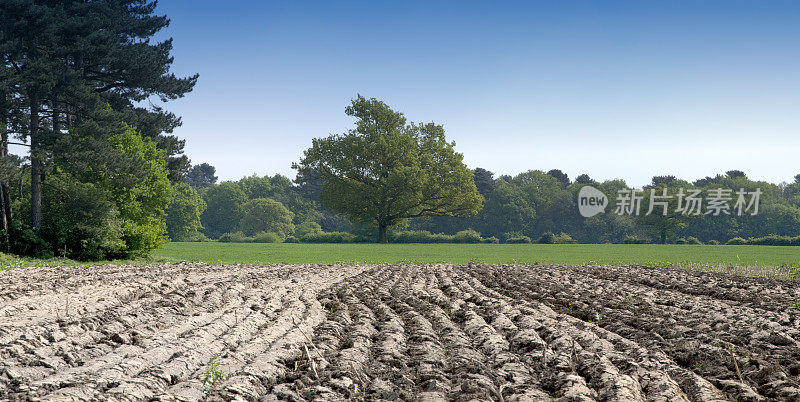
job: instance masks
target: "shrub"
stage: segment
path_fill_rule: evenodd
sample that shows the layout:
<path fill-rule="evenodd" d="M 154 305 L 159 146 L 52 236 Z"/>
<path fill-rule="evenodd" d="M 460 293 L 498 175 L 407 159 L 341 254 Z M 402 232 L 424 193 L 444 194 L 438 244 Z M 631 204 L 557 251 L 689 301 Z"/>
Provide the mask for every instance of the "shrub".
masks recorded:
<path fill-rule="evenodd" d="M 686 238 L 682 237 L 681 237 L 677 239 L 676 240 L 675 244 L 683 245 L 687 244 L 687 242 Z"/>
<path fill-rule="evenodd" d="M 695 245 L 702 245 L 703 243 L 698 238 L 693 236 L 690 236 L 686 238 L 686 244 Z"/>
<path fill-rule="evenodd" d="M 356 236 L 350 233 L 344 232 L 321 232 L 323 233 L 310 234 L 300 238 L 300 241 L 304 243 L 350 243 L 355 241 Z"/>
<path fill-rule="evenodd" d="M 756 245 L 763 245 L 786 246 L 796 246 L 800 245 L 800 236 L 795 237 L 787 236 L 769 235 L 764 237 L 754 238 L 750 238 L 747 240 L 747 244 Z"/>
<path fill-rule="evenodd" d="M 226 233 L 220 236 L 218 240 L 219 242 L 234 243 L 248 243 L 252 242 L 252 238 L 247 237 L 243 232 L 239 231 L 238 232 Z"/>
<path fill-rule="evenodd" d="M 389 232 L 389 242 L 394 243 L 434 243 L 439 242 L 442 240 L 441 236 L 432 235 L 429 231 L 421 230 L 411 230 L 407 231 Z"/>
<path fill-rule="evenodd" d="M 540 236 L 536 241 L 536 243 L 543 244 L 555 244 L 556 240 L 556 236 L 551 232 L 546 232 Z"/>
<path fill-rule="evenodd" d="M 432 234 L 430 238 L 430 243 L 452 243 L 454 242 L 453 237 L 452 235 L 448 235 L 440 233 L 436 233 L 438 234 Z"/>
<path fill-rule="evenodd" d="M 53 257 L 51 246 L 40 237 L 39 237 L 34 229 L 16 219 L 11 221 L 8 238 L 10 243 L 8 246 L 9 250 L 14 254 L 39 258 L 49 258 Z M 5 235 L 2 239 L 5 240 Z"/>
<path fill-rule="evenodd" d="M 389 231 L 388 238 L 390 243 L 414 243 L 418 244 L 435 243 L 469 243 L 473 244 L 482 243 L 492 243 L 496 244 L 500 242 L 496 237 L 484 238 L 480 236 L 480 233 L 473 230 L 464 230 L 459 232 L 454 235 L 449 235 L 438 233 L 434 234 L 424 230 L 408 230 L 406 231 Z M 367 237 L 345 232 L 318 232 L 295 237 L 299 242 L 310 243 L 350 243 L 373 242 L 374 238 Z"/>
<path fill-rule="evenodd" d="M 135 244 L 132 238 L 128 245 L 123 232 L 124 220 L 120 218 L 120 214 L 111 195 L 100 186 L 90 183 L 81 183 L 55 173 L 49 180 L 52 185 L 58 187 L 60 191 L 43 192 L 43 212 L 42 227 L 38 234 L 43 238 L 58 255 L 80 260 L 97 260 L 111 258 L 125 254 L 127 246 Z M 12 220 L 12 252 L 24 255 L 31 255 L 32 250 L 21 244 L 22 249 L 14 251 L 14 241 L 26 243 L 32 239 L 27 232 L 32 229 L 18 219 Z M 14 230 L 19 231 L 22 237 L 14 236 Z"/>
<path fill-rule="evenodd" d="M 507 244 L 529 244 L 532 242 L 530 237 L 522 235 L 521 236 L 511 237 L 507 238 L 506 241 Z"/>
<path fill-rule="evenodd" d="M 747 240 L 743 239 L 745 238 L 737 237 L 733 237 L 735 238 L 732 238 L 725 243 L 728 245 L 745 245 L 747 244 Z"/>
<path fill-rule="evenodd" d="M 312 221 L 307 220 L 296 226 L 294 234 L 297 238 L 300 238 L 307 235 L 318 234 L 323 232 L 322 228 L 319 223 Z"/>
<path fill-rule="evenodd" d="M 354 236 L 350 242 L 353 243 L 374 243 L 376 239 L 374 238 L 376 237 L 368 237 L 356 235 L 354 235 Z"/>
<path fill-rule="evenodd" d="M 479 233 L 473 230 L 464 230 L 459 232 L 454 235 L 448 235 L 439 233 L 433 234 L 428 231 L 422 230 L 409 230 L 407 231 L 395 231 L 389 233 L 389 242 L 392 243 L 494 243 L 499 243 L 498 238 L 490 238 L 486 239 L 481 237 Z"/>
<path fill-rule="evenodd" d="M 279 243 L 284 240 L 280 233 L 270 232 L 259 232 L 250 237 L 245 235 L 242 231 L 222 234 L 217 241 L 225 243 Z"/>
<path fill-rule="evenodd" d="M 209 242 L 213 241 L 212 239 L 208 238 L 205 234 L 198 232 L 186 241 L 193 242 Z"/>
<path fill-rule="evenodd" d="M 646 244 L 650 243 L 650 240 L 646 238 L 642 238 L 634 235 L 627 235 L 623 240 L 624 245 L 625 244 Z"/>
<path fill-rule="evenodd" d="M 748 244 L 759 245 L 774 245 L 785 246 L 791 244 L 791 238 L 782 236 L 768 235 L 770 236 L 766 236 L 758 238 L 752 238 L 748 239 Z"/>
<path fill-rule="evenodd" d="M 713 239 L 707 242 L 708 245 L 718 245 L 721 243 L 717 240 Z"/>
<path fill-rule="evenodd" d="M 524 233 L 521 231 L 512 231 L 502 234 L 501 239 L 506 243 L 508 239 L 513 238 L 518 238 L 525 237 Z"/>
<path fill-rule="evenodd" d="M 481 243 L 483 240 L 479 232 L 469 229 L 467 230 L 463 230 L 456 233 L 453 237 L 453 242 L 458 243 L 468 243 L 470 244 Z"/>
<path fill-rule="evenodd" d="M 554 237 L 554 243 L 557 244 L 574 244 L 578 242 L 569 235 L 570 234 L 564 233 L 563 232 Z"/>
<path fill-rule="evenodd" d="M 277 233 L 271 232 L 259 232 L 252 237 L 252 242 L 257 243 L 279 243 L 283 240 L 281 236 Z"/>
<path fill-rule="evenodd" d="M 299 240 L 294 236 L 287 236 L 285 240 L 284 239 L 284 243 L 299 243 Z"/>

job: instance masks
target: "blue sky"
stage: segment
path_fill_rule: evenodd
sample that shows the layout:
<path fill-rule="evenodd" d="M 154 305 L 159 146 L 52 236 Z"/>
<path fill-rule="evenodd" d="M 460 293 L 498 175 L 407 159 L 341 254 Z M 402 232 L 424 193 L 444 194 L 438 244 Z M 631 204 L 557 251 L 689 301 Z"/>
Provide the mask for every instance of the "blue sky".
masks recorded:
<path fill-rule="evenodd" d="M 279 173 L 294 177 L 290 164 L 298 160 L 313 138 L 346 131 L 353 123 L 343 109 L 356 94 L 379 98 L 406 115 L 409 120 L 441 123 L 470 167 L 482 167 L 499 174 L 514 174 L 531 169 L 561 169 L 573 177 L 585 172 L 597 179 L 621 178 L 638 187 L 657 174 L 673 174 L 690 180 L 732 169 L 743 169 L 750 177 L 774 182 L 789 181 L 800 172 L 796 157 L 800 144 L 800 3 L 787 1 L 562 1 L 516 2 L 491 1 L 415 2 L 191 1 L 161 0 L 157 12 L 168 15 L 173 23 L 163 34 L 174 38 L 175 73 L 201 75 L 195 90 L 183 99 L 166 104 L 168 109 L 182 116 L 185 123 L 175 134 L 187 140 L 186 151 L 194 163 L 208 162 L 215 166 L 221 179 Z"/>

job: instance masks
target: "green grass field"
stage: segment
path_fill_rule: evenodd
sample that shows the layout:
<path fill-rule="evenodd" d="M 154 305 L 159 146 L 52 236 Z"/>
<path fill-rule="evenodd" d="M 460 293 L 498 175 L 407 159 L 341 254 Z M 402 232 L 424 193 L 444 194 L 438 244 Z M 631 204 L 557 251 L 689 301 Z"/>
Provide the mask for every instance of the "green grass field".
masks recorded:
<path fill-rule="evenodd" d="M 563 245 L 521 244 L 284 244 L 242 243 L 184 243 L 174 242 L 155 252 L 154 258 L 170 261 L 200 261 L 212 263 L 236 263 L 259 264 L 288 263 L 294 264 L 307 263 L 445 263 L 462 264 L 470 262 L 503 263 L 588 264 L 639 264 L 655 266 L 683 265 L 800 266 L 800 248 L 776 246 L 718 246 L 670 245 L 573 244 Z"/>
<path fill-rule="evenodd" d="M 567 265 L 594 264 L 663 266 L 678 266 L 691 269 L 716 271 L 742 275 L 788 279 L 800 279 L 800 247 L 775 246 L 645 245 L 598 244 L 547 245 L 537 244 L 323 244 L 205 243 L 171 242 L 145 259 L 83 262 L 60 258 L 44 260 L 19 257 L 0 253 L 0 270 L 24 267 L 42 267 L 62 265 L 117 264 L 141 264 L 186 261 L 231 264 L 287 264 L 382 263 L 440 263 L 463 264 L 474 262 L 516 264 L 544 264 Z"/>

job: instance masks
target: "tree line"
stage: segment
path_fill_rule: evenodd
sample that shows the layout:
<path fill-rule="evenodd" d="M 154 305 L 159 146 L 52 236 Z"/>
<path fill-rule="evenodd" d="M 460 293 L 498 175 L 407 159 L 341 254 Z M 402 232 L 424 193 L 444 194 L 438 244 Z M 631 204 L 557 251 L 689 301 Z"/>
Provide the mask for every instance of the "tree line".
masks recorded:
<path fill-rule="evenodd" d="M 596 181 L 586 174 L 571 179 L 560 170 L 532 170 L 513 176 L 497 176 L 484 168 L 474 168 L 471 179 L 483 199 L 483 208 L 474 215 L 466 217 L 440 216 L 410 219 L 388 231 L 387 241 L 402 243 L 476 243 L 480 242 L 521 243 L 529 242 L 556 243 L 675 243 L 683 244 L 717 243 L 748 244 L 796 244 L 783 237 L 800 235 L 800 174 L 789 185 L 750 180 L 742 171 L 731 171 L 689 182 L 670 176 L 656 176 L 643 190 L 643 209 L 640 215 L 616 214 L 608 207 L 605 213 L 585 219 L 578 211 L 578 193 L 583 186 L 590 185 L 602 191 L 613 199 L 618 191 L 630 187 L 622 180 Z M 193 205 L 194 216 L 192 225 L 176 222 L 170 225 L 170 237 L 179 241 L 206 241 L 216 239 L 238 242 L 295 242 L 374 242 L 378 237 L 378 226 L 350 220 L 347 215 L 330 212 L 320 200 L 321 180 L 305 181 L 300 185 L 281 175 L 259 177 L 253 174 L 238 181 L 221 183 L 205 178 L 192 184 L 193 195 L 182 204 Z M 664 187 L 671 193 L 678 190 L 727 188 L 734 192 L 743 189 L 762 189 L 758 214 L 686 216 L 672 212 L 665 216 L 659 212 L 646 215 L 649 190 Z M 263 204 L 265 199 L 275 202 L 271 208 L 255 209 L 254 205 Z M 263 236 L 272 228 L 278 228 L 273 236 Z M 168 210 L 168 224 L 175 214 Z M 259 226 L 252 226 L 247 222 L 264 222 Z M 195 228 L 194 232 L 182 231 L 185 227 Z M 194 166 L 189 172 L 201 169 Z M 770 236 L 778 236 L 769 243 Z"/>
<path fill-rule="evenodd" d="M 734 170 L 690 182 L 671 176 L 657 176 L 640 190 L 642 213 L 615 213 L 611 211 L 586 218 L 579 213 L 578 194 L 583 186 L 592 185 L 613 200 L 620 192 L 627 193 L 629 186 L 622 180 L 597 181 L 584 173 L 573 180 L 559 169 L 526 171 L 515 176 L 497 175 L 484 168 L 467 169 L 453 143 L 446 141 L 442 125 L 411 123 L 383 102 L 358 95 L 344 111 L 356 119 L 355 129 L 315 140 L 294 168 L 298 171 L 294 182 L 284 176 L 246 177 L 238 181 L 215 184 L 214 168 L 205 164 L 191 168 L 186 180 L 199 193 L 192 196 L 195 211 L 201 211 L 191 227 L 198 228 L 191 236 L 171 232 L 173 239 L 219 239 L 223 241 L 296 241 L 321 242 L 373 241 L 384 242 L 495 242 L 520 243 L 535 241 L 546 243 L 665 243 L 726 242 L 733 238 L 761 238 L 767 236 L 796 236 L 800 227 L 800 175 L 789 185 L 750 180 L 742 171 Z M 676 202 L 685 194 L 756 192 L 760 193 L 758 213 L 735 213 L 709 214 L 704 208 L 692 213 L 681 212 Z M 646 214 L 651 195 L 670 200 L 653 202 L 663 208 Z"/>

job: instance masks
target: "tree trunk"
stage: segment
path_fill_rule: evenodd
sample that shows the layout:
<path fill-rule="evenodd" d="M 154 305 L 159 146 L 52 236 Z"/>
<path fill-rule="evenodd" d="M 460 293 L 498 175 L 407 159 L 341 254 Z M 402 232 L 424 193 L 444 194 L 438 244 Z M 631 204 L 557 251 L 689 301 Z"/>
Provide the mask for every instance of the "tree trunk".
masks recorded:
<path fill-rule="evenodd" d="M 58 103 L 55 101 L 53 101 L 53 109 L 52 124 L 53 138 L 57 138 L 60 133 L 61 128 L 60 127 L 60 113 Z"/>
<path fill-rule="evenodd" d="M 6 173 L 0 182 L 0 189 L 2 192 L 4 210 L 3 212 L 8 223 L 8 225 L 13 218 L 10 195 L 10 176 L 7 171 Z M 4 130 L 0 139 L 3 142 L 0 145 L 0 155 L 4 160 L 8 155 L 8 134 L 7 130 Z"/>
<path fill-rule="evenodd" d="M 3 212 L 6 219 L 9 224 L 13 219 L 13 211 L 11 203 L 10 192 L 10 177 L 5 177 L 0 183 L 0 190 L 2 190 L 3 202 L 4 210 Z"/>
<path fill-rule="evenodd" d="M 387 232 L 388 228 L 386 224 L 380 222 L 379 226 L 378 239 L 378 243 L 388 243 L 388 239 Z"/>
<path fill-rule="evenodd" d="M 38 128 L 39 124 L 39 108 L 38 99 L 33 95 L 30 100 L 30 138 L 31 148 L 30 152 L 31 160 L 31 221 L 32 227 L 38 231 L 41 227 L 42 213 L 41 209 L 42 187 L 42 165 L 39 144 Z"/>
<path fill-rule="evenodd" d="M 8 183 L 10 179 L 9 172 L 3 170 L 0 180 L 0 190 L 3 194 L 0 200 L 3 204 L 3 209 L 0 213 L 6 221 L 6 223 L 11 220 L 11 198 L 8 192 L 9 188 Z M 8 127 L 6 122 L 0 122 L 0 148 L 0 163 L 3 163 L 8 155 Z"/>
<path fill-rule="evenodd" d="M 2 229 L 4 238 L 5 250 L 8 253 L 9 239 L 9 227 L 11 218 L 10 197 L 8 193 L 9 189 L 8 185 L 7 176 L 8 172 L 2 171 L 0 173 L 3 177 L 0 181 L 0 224 L 2 224 Z M 2 126 L 0 126 L 0 163 L 4 162 L 7 154 L 7 130 L 6 123 L 2 121 Z M 0 119 L 3 118 L 0 112 Z"/>
<path fill-rule="evenodd" d="M 27 166 L 23 165 L 20 170 L 20 173 L 18 183 L 18 194 L 22 195 L 23 193 L 24 184 L 24 180 L 26 172 L 24 171 L 26 167 Z"/>

